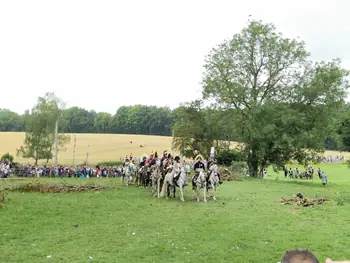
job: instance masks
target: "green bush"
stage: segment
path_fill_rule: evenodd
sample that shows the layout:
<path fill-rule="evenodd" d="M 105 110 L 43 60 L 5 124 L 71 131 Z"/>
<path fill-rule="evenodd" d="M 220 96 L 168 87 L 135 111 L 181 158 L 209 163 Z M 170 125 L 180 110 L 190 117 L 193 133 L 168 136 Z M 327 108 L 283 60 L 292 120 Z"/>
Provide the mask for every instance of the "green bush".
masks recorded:
<path fill-rule="evenodd" d="M 14 156 L 9 153 L 5 153 L 1 158 L 0 160 L 10 160 L 8 161 L 13 162 L 14 158 Z"/>
<path fill-rule="evenodd" d="M 230 167 L 231 171 L 235 174 L 243 176 L 246 175 L 246 170 L 247 172 L 248 167 L 246 163 L 247 162 L 233 162 Z"/>
<path fill-rule="evenodd" d="M 101 162 L 96 165 L 101 166 L 117 166 L 122 165 L 125 163 L 121 161 L 108 161 L 106 162 Z"/>
<path fill-rule="evenodd" d="M 216 156 L 217 162 L 219 165 L 230 166 L 235 162 L 239 162 L 243 161 L 243 154 L 239 151 L 235 149 L 221 149 L 223 150 L 219 150 Z"/>

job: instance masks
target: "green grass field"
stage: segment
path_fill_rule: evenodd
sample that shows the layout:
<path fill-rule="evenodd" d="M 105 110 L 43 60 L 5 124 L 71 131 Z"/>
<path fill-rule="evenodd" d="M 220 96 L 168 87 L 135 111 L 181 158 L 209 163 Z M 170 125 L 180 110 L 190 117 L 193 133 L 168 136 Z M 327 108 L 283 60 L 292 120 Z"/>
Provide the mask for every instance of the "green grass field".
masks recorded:
<path fill-rule="evenodd" d="M 173 199 L 168 200 L 152 198 L 149 189 L 140 189 L 133 186 L 128 188 L 119 185 L 120 179 L 66 179 L 72 183 L 92 181 L 102 184 L 113 184 L 116 188 L 112 190 L 98 192 L 63 194 L 48 194 L 9 192 L 9 199 L 0 210 L 0 262 L 148 262 L 278 262 L 286 250 L 297 247 L 306 247 L 313 251 L 323 263 L 326 257 L 337 259 L 350 258 L 349 242 L 350 232 L 350 172 L 347 165 L 321 165 L 327 172 L 329 183 L 325 188 L 317 177 L 312 181 L 305 181 L 294 179 L 284 179 L 282 174 L 278 175 L 270 171 L 268 176 L 269 180 L 250 180 L 226 182 L 218 189 L 216 202 L 210 199 L 207 204 L 195 202 L 191 189 L 187 188 L 185 204 Z M 309 197 L 324 196 L 333 199 L 328 203 L 310 208 L 284 205 L 280 204 L 280 197 L 289 197 L 299 192 Z M 15 181 L 6 180 L 0 184 L 16 184 Z M 60 182 L 60 178 L 49 181 Z"/>

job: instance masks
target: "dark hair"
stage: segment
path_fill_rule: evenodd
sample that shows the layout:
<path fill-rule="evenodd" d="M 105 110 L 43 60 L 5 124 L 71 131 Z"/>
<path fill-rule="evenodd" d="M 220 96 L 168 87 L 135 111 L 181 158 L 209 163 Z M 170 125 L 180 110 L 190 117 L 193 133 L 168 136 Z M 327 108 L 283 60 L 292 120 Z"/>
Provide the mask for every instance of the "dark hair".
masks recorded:
<path fill-rule="evenodd" d="M 175 157 L 175 161 L 177 161 L 181 159 L 179 158 L 181 157 L 177 156 Z"/>
<path fill-rule="evenodd" d="M 314 254 L 306 249 L 295 249 L 286 252 L 281 261 L 281 263 L 319 263 L 318 259 L 316 258 Z"/>

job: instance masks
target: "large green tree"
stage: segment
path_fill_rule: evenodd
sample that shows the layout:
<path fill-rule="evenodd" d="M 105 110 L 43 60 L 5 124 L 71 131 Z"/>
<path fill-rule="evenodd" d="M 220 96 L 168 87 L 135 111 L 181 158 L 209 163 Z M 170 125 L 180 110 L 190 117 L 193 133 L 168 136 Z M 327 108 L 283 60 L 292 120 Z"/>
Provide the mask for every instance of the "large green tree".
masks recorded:
<path fill-rule="evenodd" d="M 333 115 L 343 102 L 348 85 L 345 78 L 349 72 L 340 67 L 340 61 L 336 59 L 329 62 L 320 62 L 314 63 L 309 60 L 309 54 L 305 49 L 305 43 L 298 40 L 285 38 L 272 24 L 267 24 L 260 21 L 249 21 L 248 25 L 242 31 L 213 49 L 205 59 L 205 71 L 203 75 L 203 98 L 215 100 L 217 107 L 229 110 L 235 109 L 233 113 L 226 115 L 226 119 L 233 119 L 235 123 L 232 130 L 232 135 L 245 144 L 245 151 L 251 176 L 259 176 L 258 167 L 273 164 L 281 166 L 291 159 L 304 162 L 310 153 L 316 153 L 322 151 L 325 137 L 333 132 L 331 121 Z"/>
<path fill-rule="evenodd" d="M 17 154 L 25 158 L 33 158 L 35 161 L 35 165 L 40 159 L 48 160 L 52 159 L 53 155 L 52 151 L 54 146 L 55 138 L 55 126 L 60 114 L 59 102 L 56 96 L 52 93 L 46 93 L 44 97 L 39 97 L 36 105 L 32 109 L 30 113 L 26 111 L 25 118 L 25 123 L 26 131 L 24 145 L 17 150 Z M 62 145 L 70 140 L 62 134 L 58 139 L 60 140 L 59 145 Z"/>
<path fill-rule="evenodd" d="M 185 104 L 176 109 L 174 113 L 174 117 L 175 121 L 173 128 L 173 148 L 180 150 L 181 154 L 187 157 L 194 157 L 198 154 L 201 154 L 205 156 L 209 156 L 210 147 L 212 147 L 214 143 L 214 132 L 210 127 L 210 123 L 208 122 L 207 113 L 203 107 L 203 102 L 198 100 L 190 103 Z"/>

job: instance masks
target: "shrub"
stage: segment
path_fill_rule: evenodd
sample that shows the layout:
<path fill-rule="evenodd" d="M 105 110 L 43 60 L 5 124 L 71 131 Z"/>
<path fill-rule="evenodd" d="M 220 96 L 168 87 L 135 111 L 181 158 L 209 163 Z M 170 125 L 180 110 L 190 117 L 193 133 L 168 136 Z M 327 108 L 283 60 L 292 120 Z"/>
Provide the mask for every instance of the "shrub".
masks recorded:
<path fill-rule="evenodd" d="M 14 158 L 14 156 L 9 153 L 5 153 L 1 158 L 0 160 L 10 160 L 8 161 L 13 162 Z"/>
<path fill-rule="evenodd" d="M 233 162 L 231 166 L 230 167 L 231 171 L 235 174 L 243 176 L 246 175 L 246 170 L 247 172 L 248 167 L 246 163 L 247 162 Z"/>
<path fill-rule="evenodd" d="M 230 166 L 235 162 L 239 162 L 243 161 L 243 154 L 239 151 L 235 149 L 223 149 L 218 151 L 216 158 L 219 165 Z"/>

